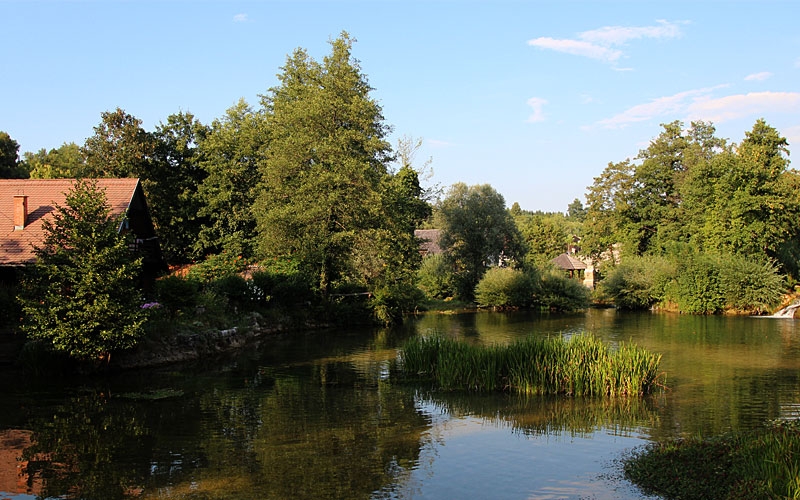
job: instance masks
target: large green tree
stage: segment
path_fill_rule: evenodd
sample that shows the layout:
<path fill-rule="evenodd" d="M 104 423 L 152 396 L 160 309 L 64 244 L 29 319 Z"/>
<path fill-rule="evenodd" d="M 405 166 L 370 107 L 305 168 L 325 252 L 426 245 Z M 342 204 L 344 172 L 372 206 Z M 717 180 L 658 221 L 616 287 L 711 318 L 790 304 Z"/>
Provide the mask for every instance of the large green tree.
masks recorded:
<path fill-rule="evenodd" d="M 386 239 L 380 232 L 390 230 L 381 211 L 388 162 L 391 158 L 391 145 L 385 140 L 389 129 L 385 123 L 380 106 L 369 94 L 372 90 L 358 63 L 351 54 L 353 40 L 346 32 L 331 42 L 331 53 L 320 62 L 316 61 L 303 49 L 297 49 L 287 60 L 278 77 L 280 83 L 261 98 L 269 125 L 270 140 L 261 169 L 263 181 L 256 212 L 261 255 L 265 257 L 291 256 L 314 282 L 322 295 L 327 296 L 333 285 L 356 275 L 369 273 L 373 265 L 360 266 L 356 257 L 365 257 L 358 249 L 371 248 L 369 241 Z M 363 259 L 373 264 L 375 259 Z"/>
<path fill-rule="evenodd" d="M 534 214 L 523 214 L 515 217 L 515 221 L 527 248 L 528 254 L 533 262 L 544 263 L 567 251 L 570 245 L 574 244 L 573 239 L 575 232 L 572 225 L 562 213 L 536 213 Z"/>
<path fill-rule="evenodd" d="M 144 314 L 141 308 L 142 300 L 138 284 L 141 268 L 141 258 L 130 252 L 128 235 L 119 233 L 122 220 L 111 216 L 104 192 L 92 181 L 84 180 L 76 183 L 68 194 L 65 206 L 57 206 L 52 216 L 43 222 L 45 237 L 43 244 L 36 248 L 37 261 L 28 269 L 20 297 L 23 313 L 22 331 L 30 338 L 48 342 L 55 350 L 64 352 L 75 358 L 86 360 L 108 359 L 110 352 L 132 347 L 143 333 Z"/>
<path fill-rule="evenodd" d="M 94 134 L 87 139 L 82 150 L 85 160 L 85 167 L 79 176 L 92 178 L 111 177 L 143 177 L 153 154 L 155 145 L 152 135 L 144 130 L 141 126 L 141 120 L 119 108 L 113 111 L 101 113 L 101 123 L 94 127 Z"/>
<path fill-rule="evenodd" d="M 203 205 L 198 193 L 199 187 L 207 175 L 207 171 L 201 168 L 199 145 L 205 138 L 209 130 L 190 113 L 179 112 L 168 117 L 166 123 L 161 123 L 153 134 L 155 145 L 154 153 L 143 182 L 148 202 L 160 241 L 163 254 L 169 263 L 184 263 L 189 261 L 196 255 L 194 246 L 197 241 L 203 220 L 199 215 Z"/>
<path fill-rule="evenodd" d="M 195 251 L 205 254 L 215 254 L 223 251 L 248 258 L 253 256 L 256 221 L 253 207 L 261 180 L 259 165 L 268 144 L 268 136 L 263 112 L 253 110 L 243 99 L 227 110 L 224 117 L 213 121 L 203 140 L 199 144 L 199 164 L 205 176 L 197 191 L 202 204 L 198 214 L 204 219 Z"/>
<path fill-rule="evenodd" d="M 736 145 L 716 137 L 714 126 L 703 122 L 694 122 L 685 130 L 680 122 L 665 123 L 663 132 L 637 157 L 638 163 L 628 161 L 610 164 L 589 189 L 584 245 L 596 256 L 619 244 L 624 255 L 660 255 L 678 252 L 687 245 L 702 252 L 720 251 L 776 259 L 786 272 L 796 275 L 800 253 L 800 235 L 796 221 L 800 214 L 800 176 L 788 167 L 788 142 L 774 128 L 759 119 L 740 144 Z"/>
<path fill-rule="evenodd" d="M 520 234 L 510 213 L 506 208 L 504 197 L 488 184 L 469 186 L 463 183 L 455 183 L 449 190 L 446 197 L 438 204 L 435 216 L 435 223 L 442 231 L 440 242 L 453 275 L 455 291 L 462 300 L 472 300 L 476 286 L 488 268 L 521 258 L 525 252 Z"/>

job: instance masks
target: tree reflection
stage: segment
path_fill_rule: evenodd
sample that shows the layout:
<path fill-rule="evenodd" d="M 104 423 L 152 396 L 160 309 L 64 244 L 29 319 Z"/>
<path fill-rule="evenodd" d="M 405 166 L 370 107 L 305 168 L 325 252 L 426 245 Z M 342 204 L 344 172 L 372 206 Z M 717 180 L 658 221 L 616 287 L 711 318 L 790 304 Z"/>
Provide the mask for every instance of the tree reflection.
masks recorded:
<path fill-rule="evenodd" d="M 486 395 L 466 393 L 428 393 L 420 394 L 421 405 L 430 405 L 455 417 L 475 416 L 490 422 L 501 423 L 510 427 L 516 432 L 531 436 L 548 436 L 564 434 L 573 437 L 589 437 L 600 429 L 610 430 L 616 435 L 630 435 L 640 432 L 642 428 L 655 426 L 658 422 L 657 399 L 652 397 L 644 398 L 575 398 L 559 396 L 549 397 L 540 396 L 530 397 L 514 395 Z"/>

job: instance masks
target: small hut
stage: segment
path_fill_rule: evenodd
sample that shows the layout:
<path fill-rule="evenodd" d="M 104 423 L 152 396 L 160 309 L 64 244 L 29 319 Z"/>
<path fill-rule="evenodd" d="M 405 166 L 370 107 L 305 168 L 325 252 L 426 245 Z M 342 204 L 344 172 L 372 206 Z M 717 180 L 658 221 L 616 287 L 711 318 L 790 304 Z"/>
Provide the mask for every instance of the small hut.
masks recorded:
<path fill-rule="evenodd" d="M 563 270 L 564 270 L 570 279 L 577 279 L 584 280 L 584 276 L 587 266 L 581 261 L 567 253 L 563 253 L 550 261 Z"/>

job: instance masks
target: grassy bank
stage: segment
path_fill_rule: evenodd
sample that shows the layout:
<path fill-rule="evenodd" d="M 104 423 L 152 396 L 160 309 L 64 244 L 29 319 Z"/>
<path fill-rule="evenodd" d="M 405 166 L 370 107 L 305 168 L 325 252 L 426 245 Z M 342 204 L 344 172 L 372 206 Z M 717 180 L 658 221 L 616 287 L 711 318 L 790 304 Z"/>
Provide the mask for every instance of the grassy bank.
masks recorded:
<path fill-rule="evenodd" d="M 543 338 L 530 337 L 508 345 L 479 346 L 441 337 L 414 337 L 405 343 L 402 350 L 402 369 L 407 375 L 431 380 L 444 390 L 511 391 L 524 394 L 565 394 L 579 396 L 622 396 L 648 394 L 658 385 L 658 369 L 660 355 L 650 353 L 634 345 L 624 344 L 615 350 L 591 335 L 577 335 L 568 340 L 553 337 Z"/>
<path fill-rule="evenodd" d="M 669 499 L 800 499 L 800 423 L 796 421 L 778 421 L 756 431 L 729 434 L 709 439 L 694 438 L 653 444 L 627 458 L 624 467 L 626 476 L 646 492 L 657 494 Z"/>

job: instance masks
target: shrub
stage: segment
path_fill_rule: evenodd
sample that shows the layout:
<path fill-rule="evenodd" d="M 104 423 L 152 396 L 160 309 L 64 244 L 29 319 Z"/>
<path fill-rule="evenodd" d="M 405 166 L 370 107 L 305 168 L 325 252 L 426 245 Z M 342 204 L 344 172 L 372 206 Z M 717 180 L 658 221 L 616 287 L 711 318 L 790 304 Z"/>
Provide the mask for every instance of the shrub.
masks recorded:
<path fill-rule="evenodd" d="M 251 291 L 246 280 L 242 277 L 236 274 L 232 274 L 213 280 L 208 286 L 208 290 L 217 295 L 226 298 L 228 303 L 236 308 L 244 307 L 245 308 L 250 308 L 253 302 L 251 295 Z"/>
<path fill-rule="evenodd" d="M 223 252 L 219 254 L 207 256 L 204 261 L 192 266 L 188 273 L 188 278 L 197 280 L 202 283 L 210 282 L 225 277 L 237 274 L 245 270 L 247 263 L 242 257 Z"/>
<path fill-rule="evenodd" d="M 158 301 L 174 315 L 193 307 L 197 306 L 197 296 L 199 292 L 199 285 L 197 281 L 176 276 L 167 276 L 156 281 L 155 288 L 156 294 Z"/>
<path fill-rule="evenodd" d="M 493 268 L 488 270 L 475 289 L 475 296 L 477 304 L 482 307 L 523 307 L 531 304 L 535 289 L 532 277 L 522 271 L 509 268 Z"/>
<path fill-rule="evenodd" d="M 448 267 L 445 257 L 441 254 L 432 254 L 424 257 L 417 273 L 417 282 L 418 286 L 425 294 L 429 299 L 445 299 L 454 295 L 454 290 L 452 286 L 452 274 Z"/>
<path fill-rule="evenodd" d="M 545 308 L 556 311 L 572 311 L 588 308 L 591 295 L 591 291 L 578 280 L 571 279 L 564 275 L 563 271 L 556 269 L 550 269 L 542 272 L 538 292 L 534 299 L 536 303 Z"/>
<path fill-rule="evenodd" d="M 671 284 L 675 278 L 675 268 L 666 258 L 650 256 L 644 257 L 633 256 L 627 258 L 621 263 L 613 268 L 599 285 L 603 294 L 611 298 L 617 307 L 623 309 L 647 309 L 660 302 L 667 300 Z"/>
<path fill-rule="evenodd" d="M 729 255 L 720 258 L 721 280 L 725 293 L 726 306 L 736 310 L 755 313 L 767 312 L 780 303 L 781 297 L 785 289 L 785 281 L 779 273 L 775 264 L 769 261 L 756 259 L 739 255 Z"/>
<path fill-rule="evenodd" d="M 710 256 L 700 254 L 679 265 L 674 299 L 682 312 L 696 314 L 712 314 L 720 312 L 724 309 L 726 303 L 725 290 L 722 280 L 719 260 Z"/>

